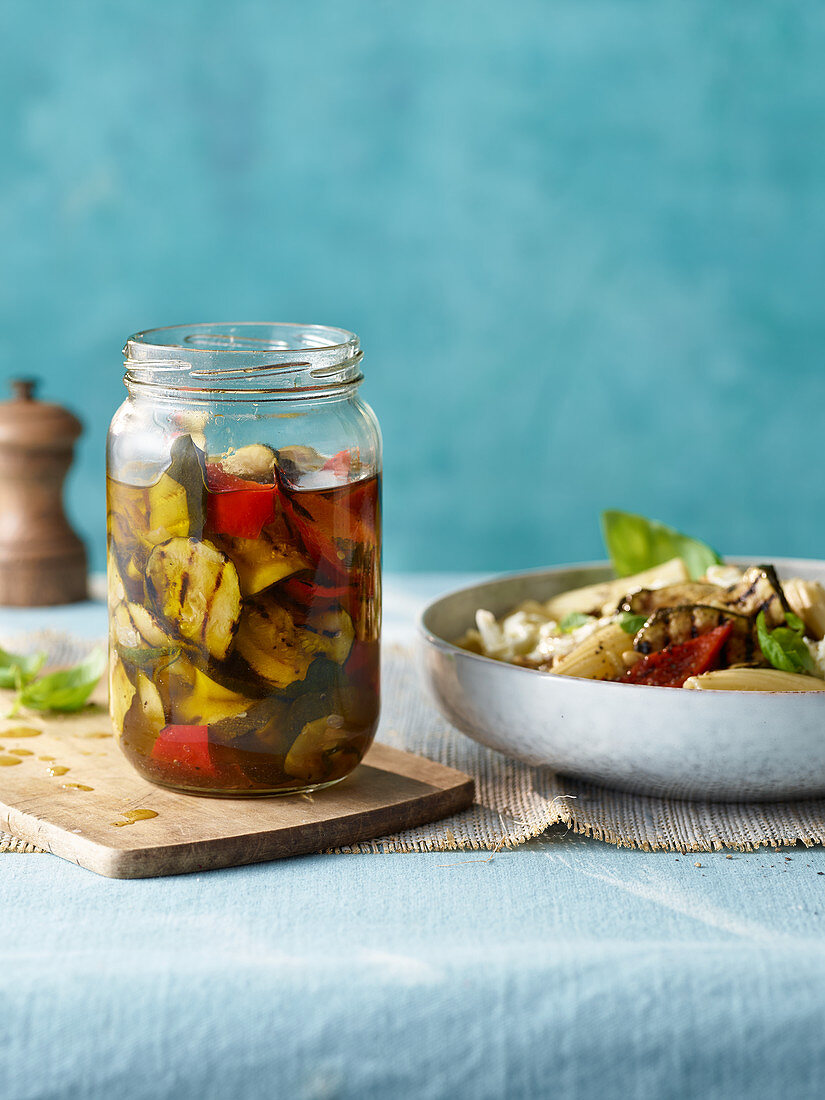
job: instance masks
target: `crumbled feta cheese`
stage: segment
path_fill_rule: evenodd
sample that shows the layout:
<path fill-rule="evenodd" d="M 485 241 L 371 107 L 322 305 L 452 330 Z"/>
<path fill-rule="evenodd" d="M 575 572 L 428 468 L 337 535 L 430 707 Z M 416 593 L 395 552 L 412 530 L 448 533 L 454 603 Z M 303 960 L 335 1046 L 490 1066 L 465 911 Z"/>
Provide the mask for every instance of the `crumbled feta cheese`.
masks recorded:
<path fill-rule="evenodd" d="M 476 624 L 486 655 L 502 660 L 511 660 L 515 657 L 526 656 L 534 647 L 541 628 L 547 625 L 547 615 L 517 611 L 505 617 L 499 624 L 491 612 L 482 609 L 476 612 Z"/>
<path fill-rule="evenodd" d="M 527 600 L 518 610 L 498 621 L 491 612 L 483 609 L 476 612 L 476 631 L 469 631 L 462 643 L 467 648 L 475 649 L 484 655 L 503 661 L 512 661 L 518 658 L 529 664 L 544 665 L 568 654 L 590 634 L 611 619 L 593 620 L 568 633 L 562 633 L 556 620 L 548 616 L 541 606 Z"/>
<path fill-rule="evenodd" d="M 825 640 L 815 642 L 805 637 L 805 641 L 812 655 L 816 667 L 814 674 L 825 679 Z"/>

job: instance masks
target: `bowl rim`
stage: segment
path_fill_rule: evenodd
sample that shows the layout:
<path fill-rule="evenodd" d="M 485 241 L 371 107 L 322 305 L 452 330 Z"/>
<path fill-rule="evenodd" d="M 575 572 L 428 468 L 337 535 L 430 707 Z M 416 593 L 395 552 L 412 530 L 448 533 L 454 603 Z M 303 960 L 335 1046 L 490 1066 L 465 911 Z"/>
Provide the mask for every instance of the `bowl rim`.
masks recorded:
<path fill-rule="evenodd" d="M 569 690 L 577 690 L 573 685 L 584 686 L 585 690 L 593 690 L 586 685 L 599 685 L 599 690 L 614 689 L 642 691 L 672 694 L 675 689 L 656 685 L 622 683 L 618 681 L 591 680 L 579 677 L 561 676 L 552 673 L 513 664 L 467 650 L 435 633 L 425 623 L 426 616 L 443 601 L 459 595 L 505 582 L 533 578 L 542 578 L 565 572 L 611 568 L 608 560 L 576 562 L 530 570 L 494 574 L 488 579 L 445 592 L 427 604 L 417 616 L 416 627 L 419 638 L 429 645 L 447 652 L 460 655 L 463 659 L 506 668 L 512 672 L 534 677 L 538 675 L 546 680 L 552 677 L 558 682 L 563 681 Z M 789 558 L 765 555 L 731 555 L 724 558 L 723 564 L 740 565 L 772 564 L 781 570 L 783 566 L 797 566 L 819 568 L 825 573 L 825 559 Z M 687 695 L 698 698 L 708 698 L 753 696 L 757 699 L 798 697 L 805 699 L 820 695 L 825 701 L 825 691 L 733 691 L 724 692 L 702 691 L 688 691 Z"/>

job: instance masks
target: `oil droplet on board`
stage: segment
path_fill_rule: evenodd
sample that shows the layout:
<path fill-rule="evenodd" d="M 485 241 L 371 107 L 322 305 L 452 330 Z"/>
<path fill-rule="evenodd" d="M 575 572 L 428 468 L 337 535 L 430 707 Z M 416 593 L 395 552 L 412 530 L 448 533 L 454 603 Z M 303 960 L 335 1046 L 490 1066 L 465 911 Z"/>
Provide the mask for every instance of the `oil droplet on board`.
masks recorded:
<path fill-rule="evenodd" d="M 111 824 L 116 827 L 121 827 L 134 824 L 138 821 L 151 819 L 158 816 L 157 812 L 147 809 L 134 809 L 136 810 L 124 811 L 123 815 L 126 820 L 113 822 Z"/>
<path fill-rule="evenodd" d="M 19 757 L 2 754 L 0 757 L 0 766 L 4 766 L 4 767 L 17 765 L 22 763 L 22 761 Z"/>
<path fill-rule="evenodd" d="M 84 791 L 93 791 L 94 787 L 79 783 L 64 783 L 60 785 L 62 789 L 67 789 L 65 790 L 74 789 Z"/>
<path fill-rule="evenodd" d="M 70 770 L 68 766 L 65 766 L 56 764 L 52 764 L 47 770 L 49 775 L 54 777 L 66 774 Z"/>
<path fill-rule="evenodd" d="M 113 735 L 108 732 L 101 731 L 99 732 L 91 732 L 79 735 L 86 739 L 110 739 Z"/>
<path fill-rule="evenodd" d="M 43 731 L 29 727 L 15 727 L 1 732 L 8 738 L 27 738 L 40 736 Z"/>
<path fill-rule="evenodd" d="M 41 761 L 48 762 L 52 762 L 56 759 L 52 756 L 48 755 L 42 755 L 37 758 Z"/>
<path fill-rule="evenodd" d="M 24 748 L 12 748 L 7 751 L 13 755 L 22 757 L 34 755 L 32 751 Z"/>

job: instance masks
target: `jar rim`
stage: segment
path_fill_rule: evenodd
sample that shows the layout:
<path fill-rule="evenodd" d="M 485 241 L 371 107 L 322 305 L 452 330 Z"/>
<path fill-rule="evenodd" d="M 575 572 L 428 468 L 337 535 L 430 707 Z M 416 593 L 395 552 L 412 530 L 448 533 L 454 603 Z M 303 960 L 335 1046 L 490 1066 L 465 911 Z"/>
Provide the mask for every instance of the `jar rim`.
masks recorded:
<path fill-rule="evenodd" d="M 332 326 L 283 322 L 203 322 L 142 330 L 128 338 L 124 350 L 125 383 L 198 393 L 232 395 L 275 393 L 318 392 L 358 384 L 362 379 L 360 364 L 363 355 L 357 334 Z"/>

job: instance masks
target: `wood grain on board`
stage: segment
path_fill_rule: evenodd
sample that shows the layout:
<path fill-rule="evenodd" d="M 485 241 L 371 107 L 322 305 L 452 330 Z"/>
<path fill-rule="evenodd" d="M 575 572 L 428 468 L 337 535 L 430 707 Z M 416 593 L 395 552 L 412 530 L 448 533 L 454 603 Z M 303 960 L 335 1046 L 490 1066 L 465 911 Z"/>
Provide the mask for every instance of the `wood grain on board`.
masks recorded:
<path fill-rule="evenodd" d="M 104 876 L 123 878 L 161 876 L 252 863 L 323 850 L 415 827 L 465 809 L 472 802 L 474 790 L 470 776 L 414 755 L 376 743 L 352 775 L 334 787 L 305 796 L 225 798 L 186 795 L 152 785 L 141 778 L 119 753 L 105 706 L 97 703 L 75 716 L 20 716 L 0 722 L 0 826 L 18 837 Z M 140 818 L 141 809 L 158 816 Z"/>

